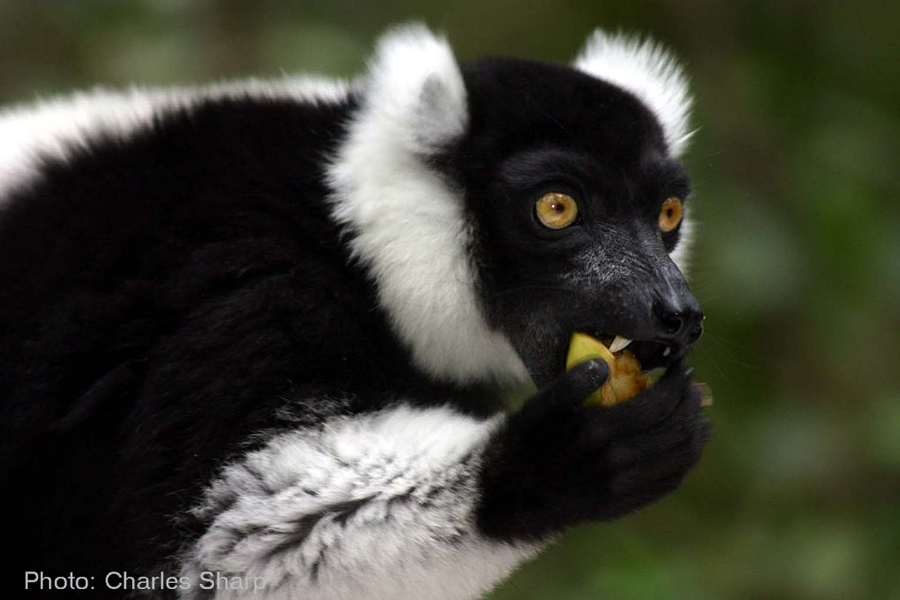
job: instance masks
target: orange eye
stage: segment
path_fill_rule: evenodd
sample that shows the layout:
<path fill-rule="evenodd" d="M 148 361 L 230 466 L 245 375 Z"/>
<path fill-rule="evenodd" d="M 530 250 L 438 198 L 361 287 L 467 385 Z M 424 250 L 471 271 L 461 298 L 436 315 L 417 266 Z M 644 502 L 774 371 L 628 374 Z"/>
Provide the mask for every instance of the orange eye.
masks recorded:
<path fill-rule="evenodd" d="M 572 224 L 576 219 L 578 212 L 577 204 L 573 198 L 567 194 L 555 192 L 544 194 L 536 203 L 535 210 L 538 218 L 543 225 L 554 230 L 562 229 Z"/>
<path fill-rule="evenodd" d="M 670 232 L 676 228 L 681 222 L 683 215 L 683 203 L 678 197 L 671 197 L 663 202 L 659 215 L 658 220 L 659 229 L 665 233 Z"/>

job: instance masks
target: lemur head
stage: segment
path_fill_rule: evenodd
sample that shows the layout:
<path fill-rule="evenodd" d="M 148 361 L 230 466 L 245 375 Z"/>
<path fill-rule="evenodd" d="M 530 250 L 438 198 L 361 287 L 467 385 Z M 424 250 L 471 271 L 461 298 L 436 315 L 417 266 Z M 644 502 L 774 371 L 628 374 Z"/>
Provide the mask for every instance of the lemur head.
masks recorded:
<path fill-rule="evenodd" d="M 362 92 L 361 106 L 331 167 L 335 218 L 346 226 L 354 255 L 370 268 L 382 305 L 419 366 L 434 376 L 465 383 L 488 378 L 515 378 L 529 373 L 539 385 L 562 373 L 567 343 L 573 331 L 628 338 L 645 367 L 658 366 L 684 356 L 700 335 L 702 314 L 681 272 L 689 229 L 686 203 L 689 187 L 685 169 L 677 160 L 687 140 L 688 93 L 680 69 L 658 46 L 596 32 L 572 67 L 511 59 L 486 59 L 458 65 L 446 41 L 417 26 L 393 31 L 381 41 Z"/>

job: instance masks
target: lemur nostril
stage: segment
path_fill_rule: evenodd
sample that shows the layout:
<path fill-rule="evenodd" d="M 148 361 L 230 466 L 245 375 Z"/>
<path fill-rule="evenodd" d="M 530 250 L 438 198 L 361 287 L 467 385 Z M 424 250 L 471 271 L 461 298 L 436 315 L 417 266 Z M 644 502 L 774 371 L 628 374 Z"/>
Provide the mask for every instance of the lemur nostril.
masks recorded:
<path fill-rule="evenodd" d="M 658 322 L 658 326 L 662 333 L 668 336 L 674 336 L 679 333 L 683 326 L 683 321 L 682 314 L 678 311 L 666 306 L 657 306 L 655 311 Z"/>
<path fill-rule="evenodd" d="M 703 315 L 696 303 L 685 302 L 679 298 L 657 300 L 653 308 L 655 334 L 663 341 L 673 341 L 683 345 L 693 345 L 702 335 L 703 327 L 702 323 Z"/>
<path fill-rule="evenodd" d="M 664 327 L 668 333 L 673 334 L 678 333 L 682 326 L 682 320 L 680 316 L 676 312 L 676 314 L 663 315 L 661 318 Z"/>

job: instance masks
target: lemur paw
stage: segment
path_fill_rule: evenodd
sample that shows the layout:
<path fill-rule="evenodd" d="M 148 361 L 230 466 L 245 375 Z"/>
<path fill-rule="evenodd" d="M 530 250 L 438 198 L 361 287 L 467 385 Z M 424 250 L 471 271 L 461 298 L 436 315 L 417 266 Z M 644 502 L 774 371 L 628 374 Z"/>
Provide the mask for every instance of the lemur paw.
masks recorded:
<path fill-rule="evenodd" d="M 691 380 L 691 372 L 679 363 L 670 367 L 658 382 L 629 401 L 611 408 L 582 406 L 584 399 L 608 378 L 608 366 L 600 359 L 583 363 L 531 398 L 495 435 L 487 451 L 481 477 L 482 495 L 477 517 L 481 529 L 489 536 L 508 539 L 538 539 L 581 522 L 615 519 L 650 504 L 676 489 L 689 470 L 697 463 L 709 435 L 710 423 L 701 412 L 701 395 Z"/>

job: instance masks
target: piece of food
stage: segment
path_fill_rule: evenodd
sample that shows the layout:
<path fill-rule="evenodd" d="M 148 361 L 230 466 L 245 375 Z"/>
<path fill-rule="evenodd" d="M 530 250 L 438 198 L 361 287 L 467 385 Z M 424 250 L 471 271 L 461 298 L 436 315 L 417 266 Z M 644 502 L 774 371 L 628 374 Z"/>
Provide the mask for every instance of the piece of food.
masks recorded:
<path fill-rule="evenodd" d="M 579 363 L 595 358 L 601 358 L 609 365 L 610 376 L 601 388 L 592 394 L 584 404 L 588 405 L 612 406 L 631 398 L 651 385 L 651 378 L 641 372 L 641 364 L 629 350 L 622 350 L 613 354 L 603 343 L 584 333 L 577 332 L 571 337 L 565 368 L 569 370 Z"/>
<path fill-rule="evenodd" d="M 616 356 L 615 372 L 611 378 L 611 384 L 615 394 L 614 404 L 628 400 L 650 386 L 652 382 L 649 376 L 642 373 L 641 364 L 629 350 L 624 350 Z"/>

